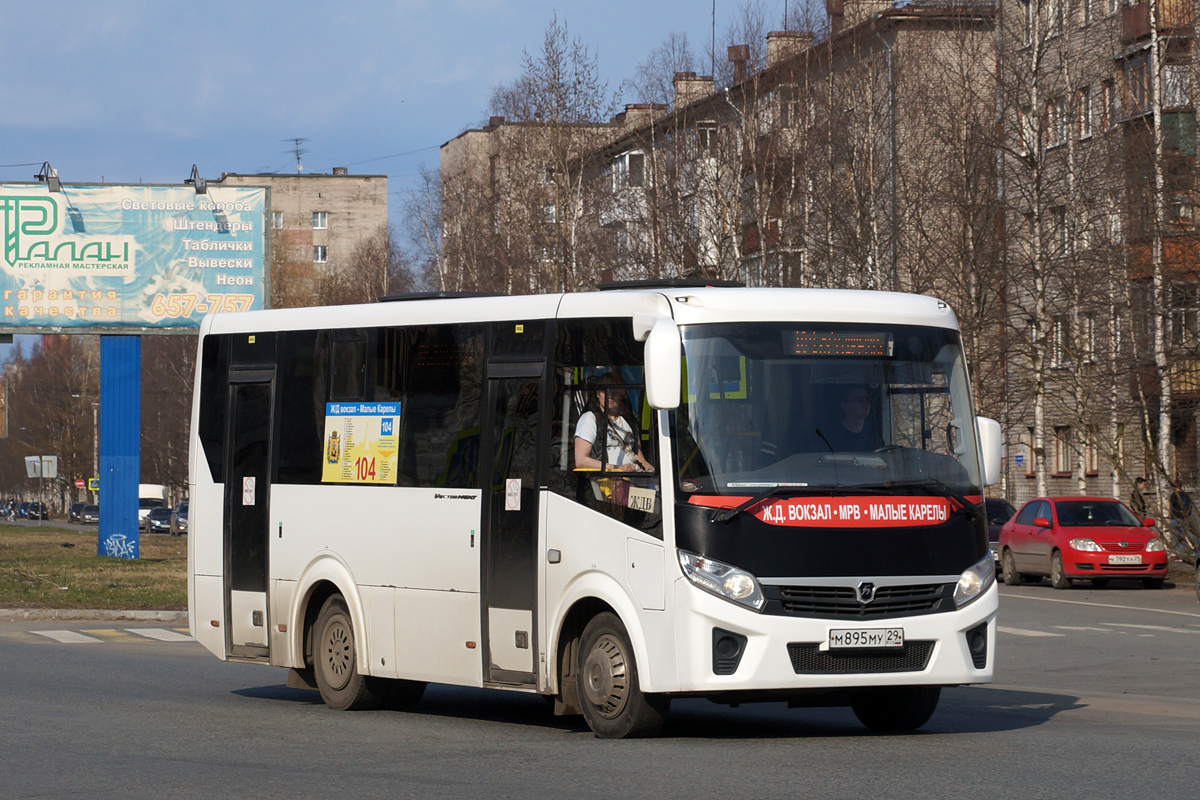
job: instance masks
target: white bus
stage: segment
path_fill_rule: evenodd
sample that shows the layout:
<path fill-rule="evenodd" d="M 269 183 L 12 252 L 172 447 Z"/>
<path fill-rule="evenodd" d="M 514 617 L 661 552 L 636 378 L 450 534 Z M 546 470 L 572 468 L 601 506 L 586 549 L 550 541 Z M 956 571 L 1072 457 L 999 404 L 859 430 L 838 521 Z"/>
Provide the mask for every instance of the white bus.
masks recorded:
<path fill-rule="evenodd" d="M 543 694 L 560 714 L 581 714 L 598 737 L 650 736 L 661 727 L 673 697 L 707 697 L 718 702 L 785 701 L 794 706 L 847 705 L 872 730 L 910 730 L 927 723 L 944 687 L 992 680 L 998 591 L 980 501 L 999 471 L 999 425 L 974 415 L 957 321 L 946 304 L 928 297 L 878 292 L 703 287 L 677 282 L 615 286 L 599 292 L 517 297 L 402 296 L 380 304 L 209 315 L 201 324 L 190 456 L 189 608 L 192 634 L 219 658 L 288 667 L 288 685 L 316 689 L 331 708 L 411 707 L 430 682 Z"/>

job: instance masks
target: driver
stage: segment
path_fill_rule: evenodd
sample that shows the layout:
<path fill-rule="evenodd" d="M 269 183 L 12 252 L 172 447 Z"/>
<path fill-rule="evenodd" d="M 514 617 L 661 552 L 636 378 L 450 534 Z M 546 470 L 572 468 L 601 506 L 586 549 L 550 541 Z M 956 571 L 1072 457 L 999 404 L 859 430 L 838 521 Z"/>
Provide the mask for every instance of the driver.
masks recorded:
<path fill-rule="evenodd" d="M 852 385 L 843 393 L 840 405 L 842 413 L 840 421 L 824 432 L 830 446 L 834 451 L 847 452 L 872 452 L 882 447 L 883 443 L 872 422 L 872 406 L 869 388 L 864 385 Z"/>

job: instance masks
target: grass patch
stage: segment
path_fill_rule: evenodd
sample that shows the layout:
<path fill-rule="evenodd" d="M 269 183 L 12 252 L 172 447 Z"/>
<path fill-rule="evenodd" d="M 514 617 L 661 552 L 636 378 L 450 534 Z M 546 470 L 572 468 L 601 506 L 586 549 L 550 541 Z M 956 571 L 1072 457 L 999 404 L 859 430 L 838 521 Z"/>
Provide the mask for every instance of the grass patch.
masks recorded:
<path fill-rule="evenodd" d="M 52 522 L 40 528 L 0 524 L 0 608 L 55 608 L 133 610 L 185 610 L 187 601 L 187 537 L 142 534 L 139 538 L 140 558 L 136 560 L 105 557 L 97 555 L 97 532 L 52 527 Z"/>

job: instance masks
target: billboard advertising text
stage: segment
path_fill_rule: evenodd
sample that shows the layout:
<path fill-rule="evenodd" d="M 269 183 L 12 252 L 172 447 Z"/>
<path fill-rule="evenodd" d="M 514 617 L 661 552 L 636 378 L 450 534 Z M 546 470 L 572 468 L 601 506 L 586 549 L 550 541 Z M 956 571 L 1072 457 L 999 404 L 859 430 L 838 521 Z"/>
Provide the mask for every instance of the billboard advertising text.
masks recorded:
<path fill-rule="evenodd" d="M 0 328 L 52 329 L 195 328 L 206 313 L 263 308 L 264 301 L 266 188 L 212 187 L 202 196 L 189 187 L 110 185 L 62 185 L 62 192 L 51 192 L 42 184 L 0 184 L 0 228 L 3 232 L 3 250 L 0 254 Z"/>

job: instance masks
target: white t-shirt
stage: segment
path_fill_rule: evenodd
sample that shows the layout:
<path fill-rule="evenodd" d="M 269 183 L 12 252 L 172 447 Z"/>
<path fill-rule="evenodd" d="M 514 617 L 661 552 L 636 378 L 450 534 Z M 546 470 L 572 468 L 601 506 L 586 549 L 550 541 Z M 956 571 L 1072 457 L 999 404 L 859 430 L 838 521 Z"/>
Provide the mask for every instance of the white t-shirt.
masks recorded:
<path fill-rule="evenodd" d="M 633 449 L 635 443 L 634 434 L 627 421 L 619 416 L 616 420 L 609 418 L 607 429 L 607 462 L 610 467 L 619 467 L 628 463 L 635 463 L 637 459 Z M 579 418 L 574 435 L 594 445 L 598 432 L 595 412 L 586 411 Z"/>

